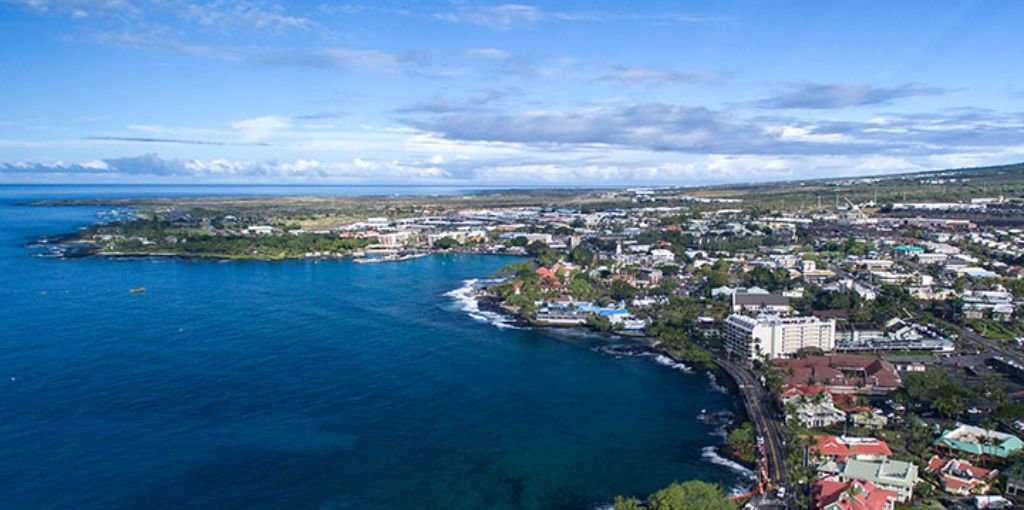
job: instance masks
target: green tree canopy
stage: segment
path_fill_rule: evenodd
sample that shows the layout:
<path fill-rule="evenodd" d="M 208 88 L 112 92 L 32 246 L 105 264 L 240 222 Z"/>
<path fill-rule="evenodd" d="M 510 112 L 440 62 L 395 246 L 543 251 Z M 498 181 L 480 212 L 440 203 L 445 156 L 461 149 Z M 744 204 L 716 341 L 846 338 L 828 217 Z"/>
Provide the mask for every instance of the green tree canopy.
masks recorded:
<path fill-rule="evenodd" d="M 701 481 L 695 480 L 682 483 L 674 483 L 652 494 L 646 504 L 642 505 L 634 499 L 618 497 L 615 501 L 615 510 L 735 510 L 735 506 L 726 496 L 720 486 Z"/>

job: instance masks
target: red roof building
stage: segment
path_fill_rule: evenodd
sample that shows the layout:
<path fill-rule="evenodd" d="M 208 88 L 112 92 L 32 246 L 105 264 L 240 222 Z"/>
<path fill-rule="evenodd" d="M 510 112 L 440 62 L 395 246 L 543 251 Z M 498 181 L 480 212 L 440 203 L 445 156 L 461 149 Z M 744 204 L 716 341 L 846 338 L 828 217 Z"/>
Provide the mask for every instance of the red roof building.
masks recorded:
<path fill-rule="evenodd" d="M 870 482 L 864 482 L 853 480 L 846 482 L 841 482 L 836 479 L 827 478 L 817 481 L 812 490 L 813 504 L 812 508 L 819 510 L 892 510 L 899 496 L 896 492 L 879 488 Z"/>
<path fill-rule="evenodd" d="M 998 471 L 978 467 L 965 460 L 957 459 L 946 459 L 934 455 L 929 461 L 926 470 L 936 474 L 947 492 L 964 496 L 972 494 L 982 494 L 988 491 L 990 480 L 998 476 Z"/>
<path fill-rule="evenodd" d="M 873 438 L 855 438 L 840 436 L 823 435 L 816 439 L 815 451 L 820 456 L 828 458 L 837 462 L 844 462 L 850 458 L 861 460 L 882 460 L 887 458 L 893 453 L 886 442 Z"/>
<path fill-rule="evenodd" d="M 899 388 L 902 382 L 894 365 L 886 360 L 878 357 L 847 355 L 829 355 L 827 356 L 810 356 L 800 359 L 782 359 L 773 361 L 780 369 L 784 384 L 825 385 L 834 393 L 854 393 L 883 394 Z"/>

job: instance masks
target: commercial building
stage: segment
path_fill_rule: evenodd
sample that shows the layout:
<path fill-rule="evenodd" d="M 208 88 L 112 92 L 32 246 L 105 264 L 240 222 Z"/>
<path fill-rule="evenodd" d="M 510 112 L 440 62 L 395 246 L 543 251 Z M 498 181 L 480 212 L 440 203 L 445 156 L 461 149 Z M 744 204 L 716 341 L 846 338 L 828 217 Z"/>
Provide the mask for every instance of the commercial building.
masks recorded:
<path fill-rule="evenodd" d="M 734 314 L 726 319 L 723 330 L 726 350 L 747 359 L 775 359 L 793 356 L 802 350 L 812 348 L 824 351 L 832 351 L 834 347 L 836 326 L 834 320 L 823 321 L 814 317 L 792 317 L 762 316 L 755 318 Z"/>

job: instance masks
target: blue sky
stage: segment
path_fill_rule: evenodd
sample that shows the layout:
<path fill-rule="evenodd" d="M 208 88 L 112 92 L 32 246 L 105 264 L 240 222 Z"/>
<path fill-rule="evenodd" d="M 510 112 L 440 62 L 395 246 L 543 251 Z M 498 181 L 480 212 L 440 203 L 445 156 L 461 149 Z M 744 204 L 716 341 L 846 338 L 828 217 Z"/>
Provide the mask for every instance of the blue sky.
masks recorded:
<path fill-rule="evenodd" d="M 686 2 L 369 2 L 363 3 L 154 0 L 0 0 L 0 182 L 45 182 L 569 184 L 695 184 L 859 175 L 1024 161 L 1024 39 L 1020 35 L 1024 3 L 1015 1 L 827 2 L 814 1 Z"/>

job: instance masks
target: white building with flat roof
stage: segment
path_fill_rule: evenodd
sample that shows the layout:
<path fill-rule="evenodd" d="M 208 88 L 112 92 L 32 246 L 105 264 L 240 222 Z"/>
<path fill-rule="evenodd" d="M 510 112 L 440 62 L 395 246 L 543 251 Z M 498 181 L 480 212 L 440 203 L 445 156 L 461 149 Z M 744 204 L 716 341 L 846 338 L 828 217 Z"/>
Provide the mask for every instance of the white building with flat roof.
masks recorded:
<path fill-rule="evenodd" d="M 815 317 L 783 317 L 763 315 L 755 318 L 734 314 L 726 319 L 723 329 L 724 345 L 728 351 L 749 360 L 760 359 L 773 359 L 791 357 L 803 349 L 814 348 L 826 352 L 832 351 L 835 347 L 836 325 L 834 320 L 823 321 Z"/>

